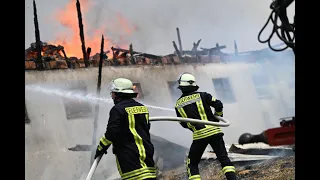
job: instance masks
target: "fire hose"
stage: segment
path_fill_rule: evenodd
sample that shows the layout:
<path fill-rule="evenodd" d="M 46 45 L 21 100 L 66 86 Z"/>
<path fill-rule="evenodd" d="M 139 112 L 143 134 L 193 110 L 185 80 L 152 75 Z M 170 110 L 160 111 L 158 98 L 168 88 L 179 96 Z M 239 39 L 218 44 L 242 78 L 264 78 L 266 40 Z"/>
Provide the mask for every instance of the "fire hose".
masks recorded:
<path fill-rule="evenodd" d="M 151 117 L 150 116 L 149 121 L 171 121 L 184 122 L 188 122 L 192 123 L 199 124 L 211 125 L 221 127 L 226 127 L 230 125 L 230 121 L 225 118 L 217 116 L 214 117 L 217 119 L 223 122 L 223 123 L 218 122 L 206 121 L 195 119 L 189 118 L 175 117 L 163 116 L 160 116 L 156 117 Z M 91 180 L 96 169 L 103 155 L 103 153 L 101 156 L 97 157 L 94 161 L 86 178 L 86 180 Z"/>

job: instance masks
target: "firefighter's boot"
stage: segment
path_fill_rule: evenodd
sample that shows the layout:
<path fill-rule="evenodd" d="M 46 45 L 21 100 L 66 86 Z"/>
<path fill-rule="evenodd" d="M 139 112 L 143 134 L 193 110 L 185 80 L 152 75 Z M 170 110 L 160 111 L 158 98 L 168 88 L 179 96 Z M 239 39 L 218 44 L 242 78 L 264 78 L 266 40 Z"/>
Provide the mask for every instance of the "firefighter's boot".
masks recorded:
<path fill-rule="evenodd" d="M 228 180 L 237 180 L 236 174 L 233 172 L 229 172 L 225 173 L 225 175 L 227 179 Z"/>

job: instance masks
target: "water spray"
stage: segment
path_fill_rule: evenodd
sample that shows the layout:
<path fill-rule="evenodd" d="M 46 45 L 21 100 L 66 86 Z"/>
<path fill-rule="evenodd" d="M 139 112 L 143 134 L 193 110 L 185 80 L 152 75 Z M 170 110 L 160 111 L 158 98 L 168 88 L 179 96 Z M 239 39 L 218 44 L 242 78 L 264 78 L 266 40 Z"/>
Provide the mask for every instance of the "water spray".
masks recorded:
<path fill-rule="evenodd" d="M 59 96 L 64 98 L 81 100 L 84 101 L 92 103 L 104 102 L 105 103 L 113 103 L 113 102 L 112 98 L 102 98 L 90 93 L 88 94 L 83 93 L 74 91 L 69 91 L 61 89 L 51 89 L 43 87 L 36 85 L 26 85 L 25 89 L 27 90 L 44 93 L 44 94 L 53 95 Z M 150 121 L 179 121 L 203 124 L 217 126 L 226 127 L 230 125 L 229 121 L 227 119 L 217 116 L 215 117 L 219 120 L 225 122 L 223 123 L 214 122 L 208 121 L 203 121 L 195 119 L 174 117 L 160 116 L 162 117 L 150 117 Z M 158 106 L 148 105 L 141 102 L 145 106 L 149 108 L 156 109 L 158 109 L 168 111 L 176 111 L 173 109 Z"/>
<path fill-rule="evenodd" d="M 98 97 L 94 94 L 91 93 L 87 94 L 75 91 L 71 91 L 60 89 L 51 89 L 47 88 L 37 85 L 27 85 L 26 84 L 25 89 L 30 91 L 39 92 L 49 95 L 54 95 L 59 96 L 64 98 L 80 100 L 95 104 L 96 103 L 100 102 L 112 104 L 114 103 L 112 99 L 113 98 L 104 98 Z M 145 104 L 142 102 L 141 101 L 142 105 L 143 103 L 146 107 L 154 109 L 158 109 L 166 111 L 176 111 L 173 109 Z"/>
<path fill-rule="evenodd" d="M 55 95 L 66 98 L 75 99 L 81 100 L 93 103 L 101 102 L 108 103 L 113 103 L 113 100 L 110 98 L 103 98 L 97 97 L 93 94 L 86 94 L 78 92 L 72 91 L 68 91 L 60 89 L 50 89 L 35 85 L 27 85 L 26 88 L 28 90 L 45 93 L 46 94 L 51 95 Z M 222 117 L 216 116 L 215 117 L 220 121 L 224 122 L 224 123 L 208 121 L 199 120 L 197 119 L 185 118 L 175 117 L 165 116 L 161 116 L 159 117 L 150 117 L 149 120 L 152 121 L 170 121 L 185 122 L 189 122 L 197 124 L 213 125 L 214 126 L 226 127 L 230 125 L 230 121 Z M 173 109 L 151 105 L 147 105 L 142 102 L 146 107 L 150 108 L 163 110 L 168 111 L 176 111 Z"/>

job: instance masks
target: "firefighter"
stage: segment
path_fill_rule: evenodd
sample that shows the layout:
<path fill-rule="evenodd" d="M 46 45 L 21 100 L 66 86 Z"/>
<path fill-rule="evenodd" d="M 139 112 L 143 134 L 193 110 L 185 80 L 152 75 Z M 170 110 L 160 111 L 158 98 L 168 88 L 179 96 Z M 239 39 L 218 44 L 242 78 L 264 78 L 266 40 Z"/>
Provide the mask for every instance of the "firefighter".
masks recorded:
<path fill-rule="evenodd" d="M 201 180 L 198 165 L 205 150 L 208 144 L 210 144 L 218 159 L 221 165 L 224 174 L 228 180 L 233 180 L 237 179 L 235 172 L 235 168 L 229 158 L 226 150 L 225 145 L 223 138 L 223 133 L 220 127 L 218 127 L 200 124 L 195 124 L 183 122 L 179 122 L 181 126 L 190 130 L 193 132 L 193 141 L 191 145 L 186 163 L 187 172 L 190 180 Z M 223 117 L 223 106 L 222 102 L 214 97 L 208 93 L 204 92 L 196 92 L 199 88 L 196 83 L 195 77 L 189 73 L 183 73 L 178 80 L 178 89 L 180 89 L 182 93 L 181 97 L 177 101 L 175 106 L 175 110 L 178 117 L 198 119 L 205 121 L 211 121 L 218 122 L 214 115 L 219 116 Z M 213 114 L 210 106 L 216 109 L 214 114 Z"/>
<path fill-rule="evenodd" d="M 133 84 L 130 80 L 123 78 L 117 78 L 110 83 L 110 93 L 115 104 L 110 111 L 108 125 L 105 134 L 100 139 L 100 141 L 96 151 L 95 158 L 102 155 L 104 152 L 106 155 L 108 147 L 112 144 L 113 146 L 113 153 L 115 154 L 118 170 L 120 175 L 123 180 L 142 180 L 147 179 L 152 180 L 156 180 L 156 167 L 153 159 L 154 151 L 154 147 L 150 139 L 150 126 L 148 109 L 142 104 L 134 100 L 137 95 L 133 90 Z"/>

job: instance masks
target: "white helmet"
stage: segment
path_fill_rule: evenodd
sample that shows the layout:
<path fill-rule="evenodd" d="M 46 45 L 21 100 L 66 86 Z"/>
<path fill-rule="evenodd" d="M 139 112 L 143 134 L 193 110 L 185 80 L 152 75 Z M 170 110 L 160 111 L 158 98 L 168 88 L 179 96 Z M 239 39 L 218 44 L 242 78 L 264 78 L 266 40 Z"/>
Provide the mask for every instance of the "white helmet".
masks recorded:
<path fill-rule="evenodd" d="M 112 92 L 122 93 L 131 94 L 135 94 L 135 92 L 133 90 L 133 84 L 131 80 L 124 78 L 118 78 L 113 80 L 112 80 L 109 86 L 109 90 Z"/>
<path fill-rule="evenodd" d="M 182 74 L 181 74 L 179 79 L 178 80 L 179 85 L 180 87 L 185 86 L 197 86 L 196 83 L 195 77 L 191 74 L 186 72 Z"/>

